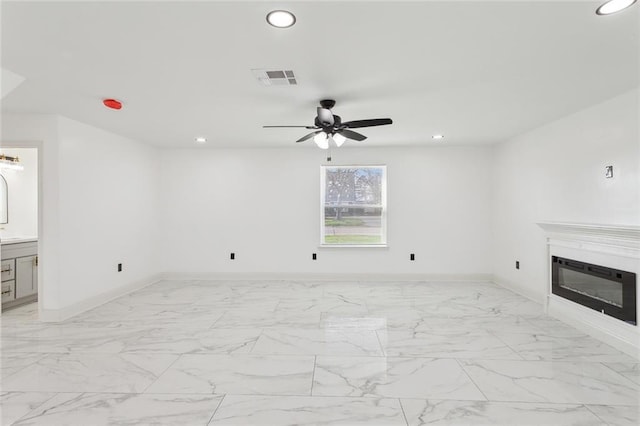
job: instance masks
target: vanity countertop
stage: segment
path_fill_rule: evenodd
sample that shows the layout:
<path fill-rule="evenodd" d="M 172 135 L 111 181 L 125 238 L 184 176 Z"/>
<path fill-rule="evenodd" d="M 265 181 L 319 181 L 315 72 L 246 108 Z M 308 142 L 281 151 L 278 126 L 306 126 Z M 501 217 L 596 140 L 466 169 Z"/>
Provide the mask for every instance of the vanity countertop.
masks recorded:
<path fill-rule="evenodd" d="M 14 244 L 31 242 L 35 242 L 39 239 L 36 237 L 9 237 L 7 238 L 0 238 L 0 243 L 2 246 Z"/>

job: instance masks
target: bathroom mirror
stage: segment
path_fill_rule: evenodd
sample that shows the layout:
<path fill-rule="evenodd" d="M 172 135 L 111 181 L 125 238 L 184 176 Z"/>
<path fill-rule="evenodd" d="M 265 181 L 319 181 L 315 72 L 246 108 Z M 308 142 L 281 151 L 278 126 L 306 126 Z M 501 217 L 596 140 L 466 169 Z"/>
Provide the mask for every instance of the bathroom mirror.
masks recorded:
<path fill-rule="evenodd" d="M 0 175 L 0 224 L 8 224 L 8 186 L 4 176 Z"/>

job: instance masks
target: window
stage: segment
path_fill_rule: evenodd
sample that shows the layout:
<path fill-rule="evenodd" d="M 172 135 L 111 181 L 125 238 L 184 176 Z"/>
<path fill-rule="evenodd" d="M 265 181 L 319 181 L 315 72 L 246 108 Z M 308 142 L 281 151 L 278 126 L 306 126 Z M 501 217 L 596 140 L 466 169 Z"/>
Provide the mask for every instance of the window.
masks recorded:
<path fill-rule="evenodd" d="M 386 224 L 386 166 L 322 166 L 321 171 L 321 244 L 327 246 L 386 246 L 387 241 Z"/>

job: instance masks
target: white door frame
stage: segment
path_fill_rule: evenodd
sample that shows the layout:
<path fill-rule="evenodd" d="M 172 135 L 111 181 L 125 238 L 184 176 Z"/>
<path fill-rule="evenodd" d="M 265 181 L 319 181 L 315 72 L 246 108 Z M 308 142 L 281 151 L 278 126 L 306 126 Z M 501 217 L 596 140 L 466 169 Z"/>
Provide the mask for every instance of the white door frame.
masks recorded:
<path fill-rule="evenodd" d="M 40 257 L 43 252 L 44 229 L 43 226 L 43 158 L 44 160 L 43 152 L 44 146 L 43 141 L 14 141 L 4 142 L 0 142 L 0 148 L 15 149 L 28 148 L 37 150 L 38 170 L 38 229 L 38 257 L 39 259 L 37 268 L 38 282 L 38 312 L 40 318 L 43 308 L 42 299 L 44 284 L 43 262 L 40 261 Z"/>

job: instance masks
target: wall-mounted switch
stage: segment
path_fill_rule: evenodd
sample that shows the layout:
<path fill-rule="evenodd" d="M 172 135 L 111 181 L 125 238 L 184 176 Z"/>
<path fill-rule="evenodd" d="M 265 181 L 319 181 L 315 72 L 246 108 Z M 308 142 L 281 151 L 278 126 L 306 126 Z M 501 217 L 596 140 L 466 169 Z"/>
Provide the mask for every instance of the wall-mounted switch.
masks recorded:
<path fill-rule="evenodd" d="M 410 254 L 410 259 L 411 261 L 415 261 L 415 254 L 413 253 Z"/>
<path fill-rule="evenodd" d="M 517 261 L 515 263 L 515 268 L 519 270 L 520 268 L 520 263 L 521 262 Z"/>
<path fill-rule="evenodd" d="M 317 260 L 317 255 L 316 253 L 312 253 L 312 260 Z"/>
<path fill-rule="evenodd" d="M 613 178 L 613 166 L 611 165 L 609 165 L 605 167 L 605 177 L 608 178 Z"/>
<path fill-rule="evenodd" d="M 235 253 L 231 252 L 233 253 L 230 253 L 230 260 L 234 260 L 235 258 Z"/>
<path fill-rule="evenodd" d="M 117 271 L 120 272 L 122 271 L 122 263 L 118 263 L 117 267 Z"/>

